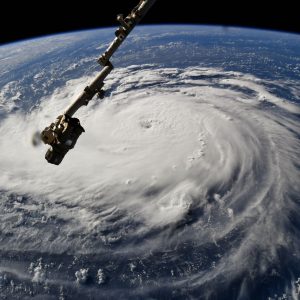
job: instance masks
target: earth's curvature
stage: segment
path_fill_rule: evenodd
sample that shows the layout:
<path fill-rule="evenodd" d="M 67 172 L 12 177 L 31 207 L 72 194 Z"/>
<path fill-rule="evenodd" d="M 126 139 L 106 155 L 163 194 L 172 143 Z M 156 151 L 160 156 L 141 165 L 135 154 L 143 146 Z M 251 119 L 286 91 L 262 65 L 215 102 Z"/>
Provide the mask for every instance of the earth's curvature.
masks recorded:
<path fill-rule="evenodd" d="M 299 182 L 300 126 L 299 122 L 300 37 L 292 34 L 245 29 L 197 26 L 147 26 L 137 28 L 112 59 L 115 69 L 106 81 L 106 98 L 92 101 L 77 114 L 86 131 L 79 139 L 75 149 L 70 151 L 59 167 L 48 164 L 44 158 L 46 147 L 33 148 L 31 144 L 32 134 L 50 124 L 93 78 L 100 68 L 95 61 L 113 38 L 113 29 L 77 32 L 0 46 L 0 299 L 173 299 L 298 299 L 300 292 L 300 186 Z"/>

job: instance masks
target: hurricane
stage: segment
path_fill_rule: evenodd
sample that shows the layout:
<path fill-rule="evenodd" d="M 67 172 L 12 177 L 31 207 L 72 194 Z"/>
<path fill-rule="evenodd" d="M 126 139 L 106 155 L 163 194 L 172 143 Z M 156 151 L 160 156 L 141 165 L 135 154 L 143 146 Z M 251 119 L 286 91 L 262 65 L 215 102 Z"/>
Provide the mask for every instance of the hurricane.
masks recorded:
<path fill-rule="evenodd" d="M 47 126 L 81 91 L 96 73 L 89 74 L 69 80 L 34 105 L 15 111 L 7 104 L 1 106 L 2 117 L 0 125 L 0 198 L 1 240 L 0 291 L 18 299 L 22 292 L 31 297 L 36 295 L 44 299 L 79 299 L 87 294 L 92 299 L 208 299 L 254 299 L 252 295 L 260 295 L 255 299 L 298 299 L 300 291 L 300 212 L 300 171 L 299 164 L 300 142 L 299 103 L 300 89 L 297 80 L 280 78 L 270 80 L 246 72 L 232 71 L 222 68 L 195 65 L 184 67 L 168 67 L 154 63 L 117 67 L 105 82 L 106 96 L 103 100 L 94 100 L 76 114 L 85 130 L 75 147 L 59 167 L 47 164 L 44 158 L 45 146 L 33 147 L 30 141 L 34 132 Z M 290 92 L 290 100 L 278 92 L 287 87 Z"/>

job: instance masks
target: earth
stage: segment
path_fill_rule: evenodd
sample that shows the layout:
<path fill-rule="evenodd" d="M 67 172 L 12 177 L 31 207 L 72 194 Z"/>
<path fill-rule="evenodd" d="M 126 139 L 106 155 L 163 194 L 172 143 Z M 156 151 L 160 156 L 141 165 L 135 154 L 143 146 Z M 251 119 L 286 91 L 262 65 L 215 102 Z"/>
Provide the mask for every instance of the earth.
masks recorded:
<path fill-rule="evenodd" d="M 76 97 L 101 69 L 96 61 L 114 37 L 114 28 L 60 34 L 0 46 L 0 299 L 153 299 L 298 299 L 300 294 L 300 139 L 300 84 L 300 35 L 251 29 L 200 26 L 168 25 L 163 26 L 141 26 L 135 29 L 112 59 L 115 68 L 105 82 L 106 98 L 93 100 L 76 114 L 85 130 L 74 149 L 70 151 L 60 166 L 49 165 L 44 158 L 47 148 L 43 145 L 34 148 L 31 143 L 32 134 L 50 124 Z"/>

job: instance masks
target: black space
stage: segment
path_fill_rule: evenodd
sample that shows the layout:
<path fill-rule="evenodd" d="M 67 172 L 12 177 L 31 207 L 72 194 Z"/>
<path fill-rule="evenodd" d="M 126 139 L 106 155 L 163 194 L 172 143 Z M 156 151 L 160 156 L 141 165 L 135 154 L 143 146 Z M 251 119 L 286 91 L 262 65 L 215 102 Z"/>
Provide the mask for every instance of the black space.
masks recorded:
<path fill-rule="evenodd" d="M 0 44 L 44 35 L 70 31 L 108 26 L 117 26 L 115 19 L 118 13 L 127 14 L 139 1 L 137 0 L 113 0 L 105 1 L 101 0 L 95 1 L 67 1 L 63 0 L 41 1 L 37 3 L 28 0 L 20 2 L 11 1 L 7 0 L 1 9 L 0 24 Z M 271 4 L 268 4 L 263 0 L 255 2 L 251 1 L 240 1 L 237 3 L 225 1 L 219 3 L 215 1 L 187 0 L 157 0 L 157 2 L 142 22 L 144 24 L 180 23 L 203 24 L 214 24 L 226 26 L 239 26 L 278 30 L 300 33 L 300 16 L 299 11 L 296 7 L 296 1 L 275 1 Z"/>

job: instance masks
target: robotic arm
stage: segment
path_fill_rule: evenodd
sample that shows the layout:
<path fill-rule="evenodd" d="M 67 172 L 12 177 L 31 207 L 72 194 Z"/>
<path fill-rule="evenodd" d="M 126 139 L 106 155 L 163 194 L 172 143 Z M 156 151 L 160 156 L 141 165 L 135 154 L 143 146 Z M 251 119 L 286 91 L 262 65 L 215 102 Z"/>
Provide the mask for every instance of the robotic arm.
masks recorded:
<path fill-rule="evenodd" d="M 117 16 L 117 20 L 121 23 L 115 33 L 116 37 L 112 42 L 104 53 L 98 58 L 98 63 L 103 66 L 102 70 L 89 86 L 85 87 L 84 91 L 79 96 L 65 111 L 63 114 L 57 117 L 56 121 L 44 129 L 41 133 L 41 138 L 44 143 L 50 145 L 45 157 L 48 162 L 52 164 L 59 165 L 68 151 L 74 147 L 79 137 L 84 131 L 84 130 L 77 118 L 73 118 L 73 116 L 80 107 L 84 105 L 88 105 L 89 101 L 92 100 L 95 95 L 102 99 L 104 96 L 104 90 L 102 89 L 104 85 L 104 80 L 114 68 L 110 61 L 110 58 L 123 42 L 129 34 L 145 15 L 154 3 L 157 0 L 140 0 L 139 4 L 132 10 L 125 19 L 121 14 Z"/>

